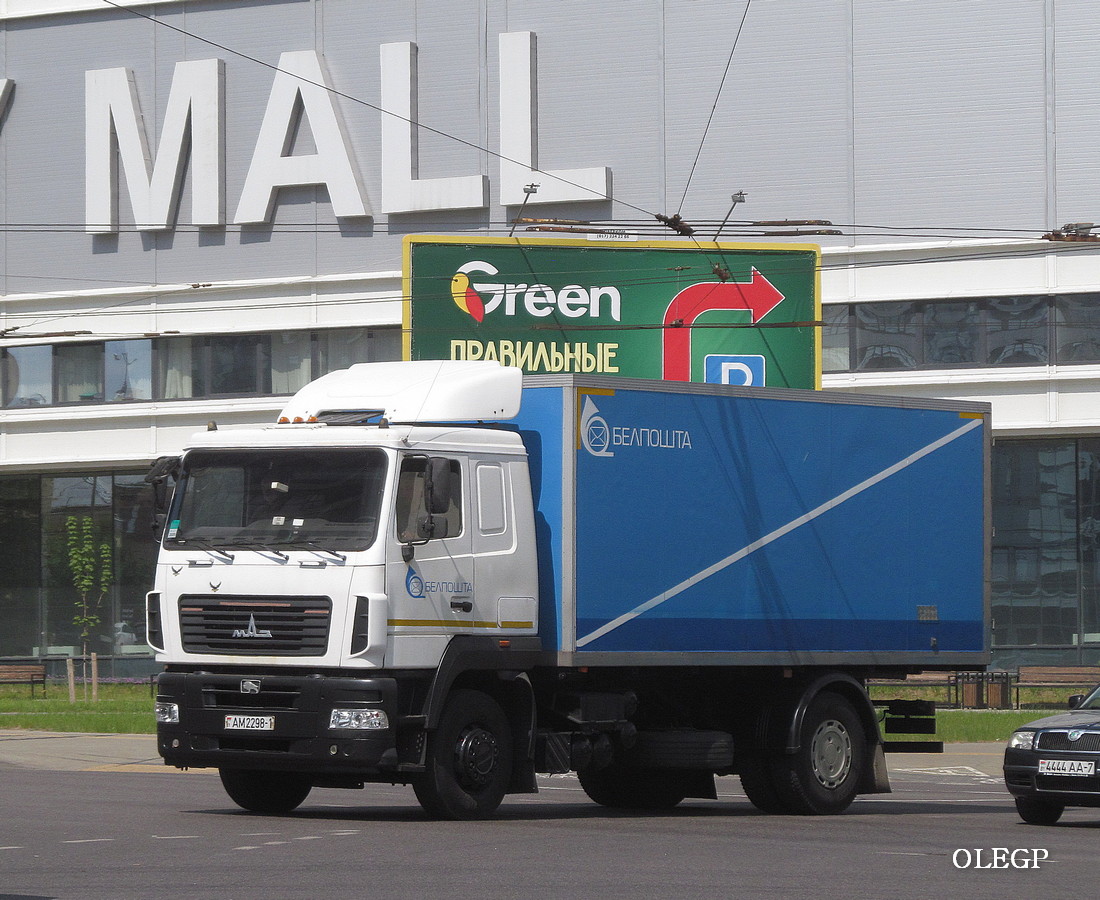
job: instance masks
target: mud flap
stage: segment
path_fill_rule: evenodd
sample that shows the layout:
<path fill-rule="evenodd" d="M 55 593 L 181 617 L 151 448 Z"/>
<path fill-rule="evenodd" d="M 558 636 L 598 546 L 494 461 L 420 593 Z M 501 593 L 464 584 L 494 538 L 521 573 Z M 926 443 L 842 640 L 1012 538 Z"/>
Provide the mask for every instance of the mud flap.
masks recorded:
<path fill-rule="evenodd" d="M 865 768 L 858 791 L 859 794 L 885 793 L 891 793 L 892 789 L 890 785 L 884 750 L 882 743 L 876 741 L 873 746 L 871 765 Z"/>

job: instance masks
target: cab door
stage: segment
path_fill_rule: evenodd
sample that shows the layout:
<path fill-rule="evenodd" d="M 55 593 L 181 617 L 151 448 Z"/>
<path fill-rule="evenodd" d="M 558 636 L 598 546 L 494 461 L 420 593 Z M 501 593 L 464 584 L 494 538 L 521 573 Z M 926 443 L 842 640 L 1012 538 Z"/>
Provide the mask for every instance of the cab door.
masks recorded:
<path fill-rule="evenodd" d="M 432 461 L 425 455 L 407 454 L 400 459 L 392 531 L 387 540 L 387 587 L 391 608 L 390 630 L 399 635 L 431 635 L 465 633 L 480 627 L 474 613 L 474 570 L 467 495 L 468 476 L 465 459 L 438 457 L 446 460 L 449 473 L 446 512 L 432 514 L 426 503 Z"/>
<path fill-rule="evenodd" d="M 529 507 L 529 491 L 516 491 L 517 478 L 523 487 L 529 484 L 526 465 L 522 461 L 503 458 L 472 459 L 470 486 L 472 498 L 470 504 L 476 579 L 478 587 L 475 608 L 478 618 L 493 621 L 502 637 L 535 633 L 537 629 L 537 560 L 532 534 L 522 525 L 534 518 Z"/>

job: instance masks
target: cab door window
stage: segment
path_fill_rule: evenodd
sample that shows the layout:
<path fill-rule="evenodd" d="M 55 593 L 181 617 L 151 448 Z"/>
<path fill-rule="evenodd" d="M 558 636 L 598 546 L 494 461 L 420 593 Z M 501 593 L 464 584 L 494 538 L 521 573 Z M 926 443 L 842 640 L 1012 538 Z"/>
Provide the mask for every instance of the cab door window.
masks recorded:
<path fill-rule="evenodd" d="M 425 496 L 429 459 L 422 456 L 410 456 L 403 460 L 398 480 L 396 510 L 397 539 L 403 543 L 422 540 L 419 523 L 428 513 Z M 456 537 L 462 533 L 462 498 L 461 469 L 458 460 L 450 460 L 450 500 L 447 512 L 443 516 L 447 524 L 446 537 Z"/>

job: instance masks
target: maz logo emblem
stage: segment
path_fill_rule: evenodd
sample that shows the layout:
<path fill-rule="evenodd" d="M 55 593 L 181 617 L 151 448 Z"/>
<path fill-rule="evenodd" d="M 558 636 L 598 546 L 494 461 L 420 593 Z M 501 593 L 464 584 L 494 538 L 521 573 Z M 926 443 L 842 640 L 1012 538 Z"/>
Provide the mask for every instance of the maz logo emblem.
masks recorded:
<path fill-rule="evenodd" d="M 272 639 L 273 635 L 271 631 L 267 629 L 258 629 L 255 620 L 254 615 L 250 614 L 249 621 L 247 629 L 235 629 L 232 633 L 232 638 L 244 638 L 248 639 L 261 638 Z"/>
<path fill-rule="evenodd" d="M 243 694 L 260 694 L 260 680 L 246 679 L 240 682 L 240 692 Z"/>

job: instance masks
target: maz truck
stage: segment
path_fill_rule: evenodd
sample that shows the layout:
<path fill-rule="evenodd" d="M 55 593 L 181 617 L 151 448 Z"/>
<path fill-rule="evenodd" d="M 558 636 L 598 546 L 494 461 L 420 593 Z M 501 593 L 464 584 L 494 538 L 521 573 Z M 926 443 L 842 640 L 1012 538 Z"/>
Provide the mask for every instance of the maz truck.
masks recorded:
<path fill-rule="evenodd" d="M 838 814 L 859 794 L 889 791 L 878 717 L 865 683 L 923 670 L 978 669 L 988 662 L 989 407 L 980 403 L 893 399 L 573 375 L 528 377 L 493 362 L 363 363 L 325 376 L 302 389 L 271 426 L 203 431 L 178 458 L 160 459 L 148 478 L 162 489 L 174 478 L 147 615 L 147 636 L 161 663 L 156 702 L 159 752 L 170 767 L 216 767 L 229 797 L 246 810 L 279 814 L 299 806 L 313 788 L 354 788 L 377 782 L 411 785 L 423 809 L 440 818 L 463 819 L 491 816 L 506 794 L 537 791 L 536 774 L 575 771 L 587 796 L 606 807 L 649 810 L 716 795 L 715 776 L 737 774 L 751 803 L 771 813 Z"/>

